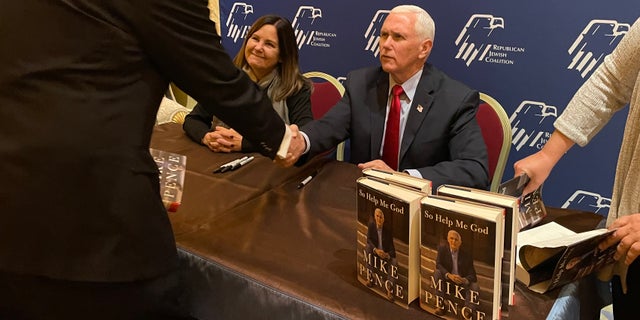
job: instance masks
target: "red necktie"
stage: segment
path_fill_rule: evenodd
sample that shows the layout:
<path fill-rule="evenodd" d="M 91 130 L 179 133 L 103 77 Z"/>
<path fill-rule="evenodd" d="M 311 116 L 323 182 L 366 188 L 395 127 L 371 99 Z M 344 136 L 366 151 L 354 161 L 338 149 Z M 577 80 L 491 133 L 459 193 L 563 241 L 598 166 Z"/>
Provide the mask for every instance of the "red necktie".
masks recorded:
<path fill-rule="evenodd" d="M 400 126 L 400 113 L 401 109 L 400 96 L 404 91 L 400 85 L 395 85 L 392 89 L 392 98 L 386 125 L 382 159 L 388 166 L 397 171 L 398 169 Z"/>

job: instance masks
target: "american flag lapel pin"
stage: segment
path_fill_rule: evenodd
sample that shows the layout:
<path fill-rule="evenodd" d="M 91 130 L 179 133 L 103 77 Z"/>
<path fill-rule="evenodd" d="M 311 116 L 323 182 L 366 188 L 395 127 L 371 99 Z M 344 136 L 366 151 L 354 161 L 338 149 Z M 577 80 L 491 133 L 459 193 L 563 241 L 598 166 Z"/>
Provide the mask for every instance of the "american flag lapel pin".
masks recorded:
<path fill-rule="evenodd" d="M 423 107 L 420 105 L 417 106 L 417 111 L 421 113 L 423 111 Z"/>

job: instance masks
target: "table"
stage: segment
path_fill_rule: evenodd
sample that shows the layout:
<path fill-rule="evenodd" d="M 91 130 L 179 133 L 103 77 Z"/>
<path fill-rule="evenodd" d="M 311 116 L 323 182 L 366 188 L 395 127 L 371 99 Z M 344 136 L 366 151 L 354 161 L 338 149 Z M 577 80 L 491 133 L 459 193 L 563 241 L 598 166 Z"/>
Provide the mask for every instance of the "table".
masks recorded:
<path fill-rule="evenodd" d="M 315 158 L 303 166 L 285 169 L 277 166 L 269 159 L 257 155 L 254 161 L 238 170 L 221 174 L 211 173 L 220 165 L 236 158 L 239 154 L 218 154 L 191 141 L 177 124 L 170 123 L 155 127 L 151 147 L 187 155 L 187 170 L 182 205 L 178 211 L 170 215 L 185 277 L 185 287 L 194 315 L 201 319 L 440 319 L 421 310 L 416 299 L 408 310 L 388 302 L 359 283 L 356 277 L 356 213 L 355 180 L 362 174 L 355 165 L 326 158 Z M 508 319 L 544 319 L 554 304 L 558 291 L 543 295 L 535 294 L 516 284 L 516 306 L 509 308 Z M 577 231 L 594 227 L 599 216 L 585 218 L 585 213 L 550 208 L 550 219 L 555 219 L 562 224 L 569 224 Z M 297 189 L 298 183 L 317 168 L 320 173 L 303 189 Z"/>

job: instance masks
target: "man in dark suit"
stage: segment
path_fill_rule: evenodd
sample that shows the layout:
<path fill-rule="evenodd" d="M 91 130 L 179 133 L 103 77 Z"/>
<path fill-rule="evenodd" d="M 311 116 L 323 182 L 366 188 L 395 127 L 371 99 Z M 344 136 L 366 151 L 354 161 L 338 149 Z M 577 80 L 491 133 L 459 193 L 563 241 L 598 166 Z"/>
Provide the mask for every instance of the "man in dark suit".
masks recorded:
<path fill-rule="evenodd" d="M 350 162 L 358 164 L 360 168 L 373 168 L 402 171 L 431 180 L 434 188 L 446 183 L 486 189 L 488 185 L 488 168 L 486 147 L 475 117 L 479 101 L 479 93 L 452 79 L 426 61 L 432 49 L 435 28 L 433 21 L 427 12 L 416 6 L 400 6 L 393 9 L 384 21 L 380 35 L 380 66 L 353 71 L 346 77 L 344 97 L 320 119 L 309 123 L 299 130 L 308 138 L 305 145 L 292 144 L 292 154 L 312 156 L 334 147 L 344 140 L 350 138 Z M 399 141 L 395 141 L 397 154 L 390 157 L 391 161 L 383 160 L 387 134 L 386 126 L 392 104 L 392 89 L 396 84 L 401 85 L 403 93 L 399 96 L 401 105 Z M 288 164 L 294 163 L 297 157 L 291 157 Z"/>
<path fill-rule="evenodd" d="M 388 223 L 386 225 L 383 211 L 379 207 L 374 210 L 373 221 L 371 221 L 368 227 L 366 252 L 371 255 L 371 259 L 383 260 L 388 262 L 389 266 L 393 266 L 397 267 L 396 253 L 393 238 L 392 230 Z M 387 298 L 391 300 L 393 299 L 393 291 L 395 287 L 395 279 L 391 273 L 387 273 L 386 277 L 390 284 L 383 284 L 383 288 L 387 290 Z M 372 286 L 376 283 L 373 275 L 369 281 L 368 286 Z"/>
<path fill-rule="evenodd" d="M 6 48 L 0 51 L 0 132 L 0 215 L 0 319 L 162 319 L 182 316 L 177 253 L 171 227 L 159 194 L 158 168 L 149 153 L 149 143 L 158 106 L 170 80 L 207 107 L 208 111 L 224 120 L 258 145 L 261 153 L 272 158 L 286 154 L 292 132 L 274 111 L 270 102 L 248 77 L 234 66 L 221 45 L 205 1 L 143 0 L 114 0 L 18 1 L 0 0 L 0 42 Z"/>
<path fill-rule="evenodd" d="M 438 251 L 436 259 L 436 269 L 433 277 L 436 282 L 446 281 L 464 288 L 465 306 L 470 310 L 466 312 L 472 314 L 477 306 L 477 296 L 479 289 L 476 272 L 473 263 L 473 258 L 469 252 L 461 250 L 462 240 L 461 236 L 456 230 L 449 230 L 447 234 L 447 243 L 438 247 Z M 445 301 L 454 299 L 453 294 L 445 297 L 446 293 L 436 290 L 436 294 L 439 298 L 438 301 Z M 444 315 L 445 311 L 444 305 L 438 307 L 435 314 Z M 439 286 L 436 283 L 436 287 L 447 288 L 442 282 Z M 472 290 L 476 296 L 472 299 Z M 452 288 L 451 291 L 457 291 Z"/>

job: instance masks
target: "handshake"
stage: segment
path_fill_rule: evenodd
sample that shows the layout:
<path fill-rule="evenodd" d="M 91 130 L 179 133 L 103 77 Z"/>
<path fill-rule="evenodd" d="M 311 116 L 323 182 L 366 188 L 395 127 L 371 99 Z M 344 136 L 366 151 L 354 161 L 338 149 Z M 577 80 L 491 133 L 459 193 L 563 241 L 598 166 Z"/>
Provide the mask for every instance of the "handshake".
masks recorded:
<path fill-rule="evenodd" d="M 291 138 L 289 147 L 285 158 L 276 157 L 274 161 L 277 164 L 283 167 L 290 167 L 294 165 L 302 155 L 307 147 L 305 138 L 301 133 L 297 125 L 294 124 L 290 125 L 291 133 Z M 381 159 L 374 159 L 367 162 L 357 164 L 358 168 L 362 170 L 367 169 L 376 169 L 391 172 L 396 171 L 393 169 Z"/>
<path fill-rule="evenodd" d="M 206 133 L 204 137 L 202 138 L 201 143 L 206 146 L 212 151 L 217 152 L 242 152 L 242 146 L 243 136 L 233 129 L 225 126 L 215 126 L 215 130 L 211 132 Z M 306 147 L 306 143 L 304 138 L 300 133 L 298 126 L 294 124 L 295 125 L 290 125 L 291 133 L 291 137 L 289 147 L 285 158 L 276 157 L 274 161 L 277 164 L 283 167 L 290 167 L 294 165 L 303 153 Z"/>
<path fill-rule="evenodd" d="M 298 126 L 293 124 L 288 127 L 291 129 L 291 137 L 289 147 L 285 158 L 276 157 L 274 161 L 277 164 L 283 167 L 290 167 L 294 165 L 302 155 L 306 148 L 306 142 L 304 138 L 300 132 Z"/>

